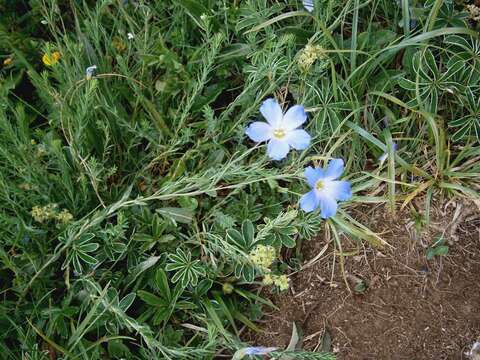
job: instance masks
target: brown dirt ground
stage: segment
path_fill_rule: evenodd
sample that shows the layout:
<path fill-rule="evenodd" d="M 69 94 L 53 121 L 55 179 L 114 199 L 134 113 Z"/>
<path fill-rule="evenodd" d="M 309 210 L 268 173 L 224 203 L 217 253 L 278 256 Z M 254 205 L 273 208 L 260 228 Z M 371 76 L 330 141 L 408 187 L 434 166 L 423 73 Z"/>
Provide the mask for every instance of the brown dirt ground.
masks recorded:
<path fill-rule="evenodd" d="M 290 276 L 291 288 L 288 293 L 277 295 L 267 295 L 280 309 L 265 315 L 261 322 L 264 333 L 247 335 L 247 340 L 255 345 L 285 347 L 289 342 L 293 321 L 303 330 L 303 348 L 318 351 L 325 347 L 334 352 L 339 360 L 369 359 L 408 360 L 433 359 L 467 359 L 466 354 L 480 334 L 480 213 L 478 205 L 458 201 L 439 206 L 433 206 L 430 225 L 418 231 L 412 218 L 413 206 L 407 211 L 401 211 L 394 217 L 382 207 L 359 208 L 353 216 L 376 232 L 392 246 L 377 250 L 346 238 L 342 239 L 344 252 L 357 251 L 357 255 L 345 257 L 345 269 L 351 289 L 360 278 L 368 284 L 367 290 L 361 294 L 348 292 L 339 264 L 339 256 L 334 260 L 331 238 L 325 233 L 303 245 L 302 251 L 306 260 L 314 258 L 329 243 L 328 249 L 315 264 Z M 443 233 L 449 244 L 449 254 L 426 261 L 426 250 Z M 414 210 L 421 212 L 421 205 Z"/>

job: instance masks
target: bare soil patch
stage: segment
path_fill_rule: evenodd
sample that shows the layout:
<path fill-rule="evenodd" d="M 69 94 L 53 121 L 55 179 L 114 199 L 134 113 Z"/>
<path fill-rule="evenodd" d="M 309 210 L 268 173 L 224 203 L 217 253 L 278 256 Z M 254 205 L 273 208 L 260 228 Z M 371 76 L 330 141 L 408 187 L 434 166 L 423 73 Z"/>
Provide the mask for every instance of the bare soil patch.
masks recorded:
<path fill-rule="evenodd" d="M 268 295 L 280 310 L 269 313 L 262 319 L 264 333 L 247 335 L 249 341 L 258 345 L 285 347 L 289 342 L 293 321 L 303 330 L 303 348 L 316 351 L 323 347 L 335 352 L 338 359 L 390 359 L 394 360 L 441 359 L 467 359 L 466 353 L 480 335 L 480 214 L 477 205 L 463 202 L 451 202 L 445 205 L 432 207 L 430 225 L 419 227 L 412 214 L 423 211 L 421 206 L 397 213 L 394 218 L 382 207 L 359 208 L 354 216 L 380 235 L 393 247 L 377 249 L 343 238 L 344 252 L 351 254 L 345 258 L 345 269 L 352 292 L 348 291 L 339 264 L 339 256 L 334 256 L 333 245 L 327 234 L 320 234 L 318 238 L 304 244 L 302 251 L 306 259 L 313 259 L 329 241 L 329 249 L 314 265 L 291 276 L 291 288 L 289 292 L 281 295 Z M 446 256 L 437 256 L 430 260 L 426 258 L 427 249 L 443 234 L 450 251 Z M 368 287 L 363 293 L 357 293 L 352 289 L 363 279 Z"/>

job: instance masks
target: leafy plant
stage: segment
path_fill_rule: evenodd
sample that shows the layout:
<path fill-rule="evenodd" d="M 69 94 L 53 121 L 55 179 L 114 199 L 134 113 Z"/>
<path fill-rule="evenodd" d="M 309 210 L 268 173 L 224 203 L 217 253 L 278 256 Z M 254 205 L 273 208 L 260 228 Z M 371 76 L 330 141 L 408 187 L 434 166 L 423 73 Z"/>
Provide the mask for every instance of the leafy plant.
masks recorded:
<path fill-rule="evenodd" d="M 7 359 L 92 359 L 115 358 L 161 359 L 213 359 L 220 353 L 229 357 L 242 348 L 240 325 L 259 332 L 256 322 L 271 301 L 258 295 L 260 271 L 248 257 L 260 244 L 276 256 L 273 270 L 288 272 L 293 261 L 284 249 L 296 247 L 298 260 L 305 241 L 321 241 L 331 234 L 343 265 L 345 236 L 380 248 L 385 242 L 356 217 L 366 204 L 388 204 L 390 212 L 423 196 L 426 214 L 416 214 L 419 227 L 428 223 L 430 204 L 437 195 L 478 199 L 480 66 L 478 24 L 458 1 L 358 1 L 316 0 L 310 13 L 301 1 L 215 1 L 211 0 L 139 1 L 15 1 L 0 3 L 0 269 L 2 297 L 0 310 L 0 348 Z M 312 137 L 308 149 L 290 151 L 283 161 L 271 161 L 262 143 L 256 144 L 245 136 L 245 128 L 263 117 L 259 109 L 266 98 L 275 98 L 284 113 L 295 104 L 303 105 L 308 119 L 301 126 Z M 302 175 L 306 166 L 321 168 L 332 158 L 343 158 L 345 165 L 344 179 L 352 184 L 352 197 L 326 222 L 316 212 L 305 214 L 297 204 L 307 188 Z M 68 211 L 48 218 L 32 216 L 49 206 Z M 289 351 L 285 356 L 303 359 L 332 357 L 328 355 Z M 446 244 L 437 243 L 428 250 L 428 258 L 446 254 Z M 56 52 L 55 62 L 42 60 Z"/>
<path fill-rule="evenodd" d="M 433 245 L 427 249 L 426 256 L 427 260 L 431 260 L 437 256 L 444 256 L 448 254 L 449 250 L 449 246 L 445 244 L 445 239 L 442 235 L 441 237 L 437 239 Z"/>

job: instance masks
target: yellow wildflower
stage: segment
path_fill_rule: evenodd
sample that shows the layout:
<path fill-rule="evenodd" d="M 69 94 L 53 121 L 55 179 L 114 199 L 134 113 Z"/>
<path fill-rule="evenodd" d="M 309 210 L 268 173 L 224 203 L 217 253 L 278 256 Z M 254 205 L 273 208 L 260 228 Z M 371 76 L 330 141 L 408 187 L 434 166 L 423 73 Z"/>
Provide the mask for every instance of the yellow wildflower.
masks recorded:
<path fill-rule="evenodd" d="M 276 251 L 274 247 L 267 245 L 268 246 L 262 245 L 258 245 L 255 249 L 250 252 L 249 257 L 252 263 L 262 270 L 265 271 L 269 271 L 269 268 L 276 259 Z"/>
<path fill-rule="evenodd" d="M 51 54 L 47 53 L 44 54 L 42 58 L 43 63 L 47 66 L 54 66 L 59 60 L 61 56 L 59 52 L 57 51 L 56 51 L 52 53 Z"/>
<path fill-rule="evenodd" d="M 3 61 L 3 65 L 6 66 L 7 66 L 13 63 L 13 57 L 9 57 L 7 58 Z"/>

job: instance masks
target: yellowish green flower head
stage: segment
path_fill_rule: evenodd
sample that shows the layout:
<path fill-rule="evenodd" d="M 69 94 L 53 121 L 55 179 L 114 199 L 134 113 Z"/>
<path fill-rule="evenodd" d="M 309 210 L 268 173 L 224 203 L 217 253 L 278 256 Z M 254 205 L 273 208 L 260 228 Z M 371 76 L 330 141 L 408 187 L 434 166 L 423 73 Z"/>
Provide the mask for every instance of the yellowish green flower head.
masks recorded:
<path fill-rule="evenodd" d="M 43 207 L 35 206 L 34 206 L 31 211 L 32 216 L 36 222 L 43 223 L 50 220 L 55 219 L 56 215 L 57 208 L 57 204 L 49 204 Z"/>
<path fill-rule="evenodd" d="M 299 67 L 303 70 L 306 71 L 314 64 L 316 60 L 320 59 L 325 58 L 325 52 L 324 48 L 318 45 L 313 45 L 307 44 L 300 52 L 297 59 Z"/>
<path fill-rule="evenodd" d="M 277 286 L 280 291 L 284 291 L 288 289 L 289 287 L 289 281 L 287 276 L 286 275 L 282 275 L 266 274 L 263 279 L 262 283 L 267 286 L 271 286 L 272 285 Z"/>
<path fill-rule="evenodd" d="M 61 212 L 56 215 L 56 220 L 62 223 L 63 224 L 67 224 L 73 220 L 73 216 L 67 209 L 63 209 Z"/>
<path fill-rule="evenodd" d="M 233 292 L 234 288 L 234 286 L 230 283 L 227 282 L 223 284 L 222 289 L 223 293 L 226 294 L 231 294 Z"/>
<path fill-rule="evenodd" d="M 252 263 L 262 270 L 268 272 L 270 267 L 276 258 L 276 251 L 274 247 L 267 245 L 268 246 L 262 245 L 258 245 L 255 249 L 250 252 L 249 257 Z"/>
<path fill-rule="evenodd" d="M 31 211 L 31 214 L 35 221 L 39 223 L 44 223 L 49 221 L 54 220 L 62 224 L 67 224 L 73 220 L 73 216 L 67 209 L 63 209 L 59 213 L 57 204 L 49 204 L 43 207 L 38 206 L 34 206 Z"/>
<path fill-rule="evenodd" d="M 289 286 L 289 281 L 286 275 L 280 275 L 274 277 L 274 285 L 275 285 L 280 289 L 278 290 L 283 291 L 288 290 Z"/>
<path fill-rule="evenodd" d="M 274 284 L 274 280 L 272 275 L 270 274 L 266 274 L 263 279 L 263 284 L 267 286 L 273 285 Z"/>

